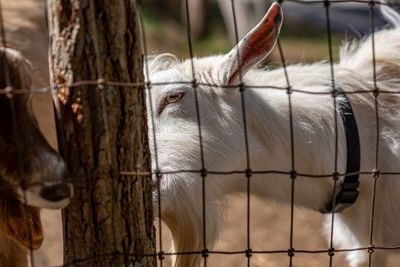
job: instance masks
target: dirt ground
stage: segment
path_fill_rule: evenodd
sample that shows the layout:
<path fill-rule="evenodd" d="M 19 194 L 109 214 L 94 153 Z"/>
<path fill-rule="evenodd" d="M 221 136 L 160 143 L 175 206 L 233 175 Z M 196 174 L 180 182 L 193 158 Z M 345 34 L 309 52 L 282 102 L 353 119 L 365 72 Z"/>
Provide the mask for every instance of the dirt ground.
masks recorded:
<path fill-rule="evenodd" d="M 266 203 L 252 197 L 251 202 L 250 235 L 252 250 L 286 250 L 289 248 L 290 226 L 290 209 L 275 203 Z M 228 198 L 228 207 L 226 221 L 222 226 L 221 235 L 214 250 L 219 251 L 242 251 L 247 249 L 246 220 L 246 200 L 245 196 L 233 196 Z M 301 210 L 295 210 L 294 229 L 294 248 L 315 250 L 328 248 L 328 242 L 322 235 L 322 226 L 323 216 L 317 213 Z M 280 254 L 254 254 L 251 258 L 251 266 L 263 267 L 265 266 L 272 267 L 289 266 L 289 257 L 287 253 Z M 247 266 L 247 259 L 245 255 L 218 255 L 212 254 L 208 257 L 207 266 L 213 266 L 218 267 L 223 266 L 242 267 Z M 329 256 L 326 254 L 296 254 L 293 259 L 293 266 L 307 266 L 312 267 L 329 266 Z M 334 256 L 334 266 L 341 267 L 347 266 L 343 255 L 338 254 Z M 169 238 L 168 230 L 165 225 L 163 228 L 163 243 L 164 247 L 168 246 Z M 171 259 L 166 259 L 167 267 Z"/>

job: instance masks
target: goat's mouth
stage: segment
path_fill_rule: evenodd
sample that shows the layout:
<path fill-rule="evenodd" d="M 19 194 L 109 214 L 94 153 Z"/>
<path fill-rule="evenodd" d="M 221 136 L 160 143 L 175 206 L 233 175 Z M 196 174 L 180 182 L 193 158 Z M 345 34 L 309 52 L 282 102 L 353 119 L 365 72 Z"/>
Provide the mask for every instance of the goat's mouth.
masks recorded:
<path fill-rule="evenodd" d="M 67 182 L 46 182 L 41 184 L 33 185 L 28 187 L 24 190 L 20 187 L 18 187 L 17 192 L 21 201 L 25 203 L 30 206 L 34 206 L 39 208 L 56 209 L 61 209 L 65 207 L 69 204 L 71 199 L 73 195 L 73 187 L 71 183 Z"/>

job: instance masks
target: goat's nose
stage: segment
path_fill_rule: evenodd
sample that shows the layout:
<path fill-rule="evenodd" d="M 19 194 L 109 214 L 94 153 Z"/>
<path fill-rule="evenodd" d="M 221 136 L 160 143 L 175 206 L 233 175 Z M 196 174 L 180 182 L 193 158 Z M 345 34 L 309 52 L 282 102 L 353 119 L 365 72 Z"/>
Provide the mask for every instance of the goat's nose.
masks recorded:
<path fill-rule="evenodd" d="M 61 183 L 49 186 L 45 186 L 41 189 L 40 194 L 43 198 L 53 202 L 57 202 L 67 198 L 70 198 L 72 195 L 71 189 L 71 185 L 67 183 Z"/>

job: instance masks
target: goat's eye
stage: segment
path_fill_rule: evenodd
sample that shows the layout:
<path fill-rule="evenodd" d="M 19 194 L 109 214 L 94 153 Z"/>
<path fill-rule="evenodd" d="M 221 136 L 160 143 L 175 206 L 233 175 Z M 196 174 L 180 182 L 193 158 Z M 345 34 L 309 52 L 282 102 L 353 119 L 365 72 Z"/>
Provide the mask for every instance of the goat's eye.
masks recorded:
<path fill-rule="evenodd" d="M 161 114 L 165 107 L 170 104 L 178 101 L 183 98 L 183 96 L 186 94 L 182 92 L 180 93 L 176 93 L 169 95 L 164 98 L 162 103 L 161 104 L 158 110 L 158 114 Z"/>
<path fill-rule="evenodd" d="M 180 100 L 184 95 L 184 93 L 177 93 L 170 95 L 165 98 L 165 100 L 168 104 L 170 103 L 174 103 Z"/>

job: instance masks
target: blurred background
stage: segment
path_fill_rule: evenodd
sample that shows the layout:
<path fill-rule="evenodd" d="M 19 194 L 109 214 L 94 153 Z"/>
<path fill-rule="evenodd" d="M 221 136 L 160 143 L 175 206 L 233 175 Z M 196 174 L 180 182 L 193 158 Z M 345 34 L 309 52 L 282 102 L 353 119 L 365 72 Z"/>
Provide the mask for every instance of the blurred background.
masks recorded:
<path fill-rule="evenodd" d="M 324 3 L 310 4 L 311 0 L 307 3 L 283 2 L 284 21 L 281 32 L 280 38 L 285 58 L 290 62 L 305 62 L 328 59 L 326 15 Z M 188 0 L 194 55 L 199 56 L 205 56 L 218 53 L 227 53 L 236 42 L 232 11 L 232 5 L 230 0 Z M 170 52 L 184 58 L 189 57 L 186 24 L 186 0 L 146 0 L 143 4 L 145 30 L 149 53 L 156 52 Z M 357 38 L 361 38 L 370 32 L 369 9 L 368 4 L 354 3 L 333 3 L 330 8 L 330 14 L 333 46 L 335 54 L 342 41 Z M 268 0 L 234 0 L 239 41 L 252 28 L 256 25 L 265 14 L 272 1 Z M 377 8 L 375 8 L 374 24 L 376 28 L 384 27 L 385 23 Z M 267 60 L 271 63 L 280 63 L 279 54 L 275 51 Z"/>

